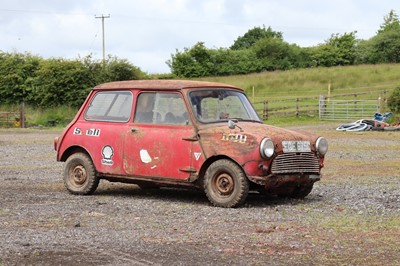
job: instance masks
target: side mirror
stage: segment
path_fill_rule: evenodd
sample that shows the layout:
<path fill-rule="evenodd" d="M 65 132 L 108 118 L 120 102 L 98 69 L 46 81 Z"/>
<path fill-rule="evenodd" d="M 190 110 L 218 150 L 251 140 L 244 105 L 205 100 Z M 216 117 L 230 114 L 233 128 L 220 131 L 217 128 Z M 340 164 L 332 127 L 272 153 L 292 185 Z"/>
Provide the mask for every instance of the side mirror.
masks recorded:
<path fill-rule="evenodd" d="M 236 123 L 234 121 L 230 120 L 228 122 L 228 126 L 230 129 L 234 129 L 236 127 Z"/>
<path fill-rule="evenodd" d="M 237 125 L 237 120 L 230 120 L 232 119 L 228 120 L 228 127 L 231 129 L 235 129 L 235 127 L 238 127 L 240 130 L 240 132 L 243 132 L 243 129 Z"/>

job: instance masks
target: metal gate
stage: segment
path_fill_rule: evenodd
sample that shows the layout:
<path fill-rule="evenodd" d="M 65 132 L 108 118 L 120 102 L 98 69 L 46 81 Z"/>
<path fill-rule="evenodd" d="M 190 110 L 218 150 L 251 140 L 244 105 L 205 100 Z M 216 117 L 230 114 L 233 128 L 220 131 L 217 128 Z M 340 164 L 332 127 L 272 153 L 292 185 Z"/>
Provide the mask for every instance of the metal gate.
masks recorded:
<path fill-rule="evenodd" d="M 323 96 L 320 96 L 319 103 L 319 116 L 320 120 L 350 120 L 369 119 L 373 118 L 375 113 L 379 112 L 380 106 L 379 100 L 334 100 L 327 98 Z"/>

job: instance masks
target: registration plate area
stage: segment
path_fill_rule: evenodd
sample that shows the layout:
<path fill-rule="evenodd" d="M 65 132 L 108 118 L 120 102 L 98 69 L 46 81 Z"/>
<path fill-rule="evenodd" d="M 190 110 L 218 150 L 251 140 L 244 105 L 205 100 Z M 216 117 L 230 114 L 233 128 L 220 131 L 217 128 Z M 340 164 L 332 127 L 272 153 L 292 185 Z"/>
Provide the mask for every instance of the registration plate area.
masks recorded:
<path fill-rule="evenodd" d="M 309 141 L 282 141 L 283 152 L 285 153 L 300 152 L 311 152 L 310 143 Z"/>

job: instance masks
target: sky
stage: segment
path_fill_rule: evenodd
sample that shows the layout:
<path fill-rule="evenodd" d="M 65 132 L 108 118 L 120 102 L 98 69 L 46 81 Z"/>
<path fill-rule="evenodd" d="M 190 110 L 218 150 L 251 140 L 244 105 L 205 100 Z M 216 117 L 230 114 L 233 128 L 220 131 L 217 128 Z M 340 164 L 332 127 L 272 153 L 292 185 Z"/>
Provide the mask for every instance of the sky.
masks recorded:
<path fill-rule="evenodd" d="M 357 31 L 356 37 L 365 40 L 374 36 L 388 13 L 393 10 L 400 15 L 400 0 L 241 0 L 67 0 L 0 0 L 0 51 L 7 52 L 28 53 L 46 58 L 63 58 L 72 59 L 85 57 L 91 55 L 96 59 L 102 60 L 102 19 L 95 17 L 110 16 L 104 19 L 105 45 L 105 53 L 128 61 L 148 73 L 169 73 L 170 69 L 166 63 L 177 50 L 182 51 L 193 46 L 198 42 L 203 42 L 207 48 L 229 48 L 239 36 L 243 36 L 249 30 L 255 27 L 270 27 L 275 31 L 283 32 L 284 41 L 304 47 L 314 46 L 325 42 L 333 34 L 341 34 Z"/>

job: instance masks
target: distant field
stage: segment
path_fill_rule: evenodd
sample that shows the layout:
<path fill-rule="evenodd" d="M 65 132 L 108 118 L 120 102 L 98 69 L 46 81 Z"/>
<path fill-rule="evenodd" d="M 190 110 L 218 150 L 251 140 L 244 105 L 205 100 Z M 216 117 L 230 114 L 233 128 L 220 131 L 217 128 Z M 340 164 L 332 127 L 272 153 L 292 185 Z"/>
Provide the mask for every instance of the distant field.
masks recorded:
<path fill-rule="evenodd" d="M 285 71 L 264 72 L 255 74 L 220 77 L 213 77 L 203 78 L 202 80 L 216 81 L 235 85 L 243 88 L 252 100 L 253 85 L 254 87 L 255 102 L 266 99 L 272 100 L 285 98 L 308 97 L 323 95 L 328 95 L 328 89 L 329 83 L 331 88 L 331 95 L 355 93 L 370 91 L 391 90 L 400 85 L 400 64 L 383 64 L 381 65 L 367 65 L 325 68 L 302 69 Z"/>
<path fill-rule="evenodd" d="M 280 125 L 289 125 L 318 122 L 318 99 L 320 95 L 327 96 L 332 96 L 336 99 L 347 100 L 374 100 L 378 101 L 379 96 L 382 100 L 382 111 L 389 111 L 385 106 L 385 101 L 390 95 L 394 88 L 400 86 L 400 64 L 383 64 L 379 65 L 367 65 L 325 68 L 302 69 L 283 71 L 266 72 L 247 75 L 242 75 L 222 77 L 212 77 L 200 79 L 231 84 L 243 88 L 260 115 L 262 114 L 263 104 L 265 100 L 269 100 L 268 107 L 276 110 L 280 110 L 292 113 L 288 115 L 271 115 L 267 122 Z M 296 98 L 300 98 L 301 110 L 314 110 L 314 112 L 306 115 L 295 116 L 296 106 Z M 371 112 L 371 118 L 375 112 Z"/>

